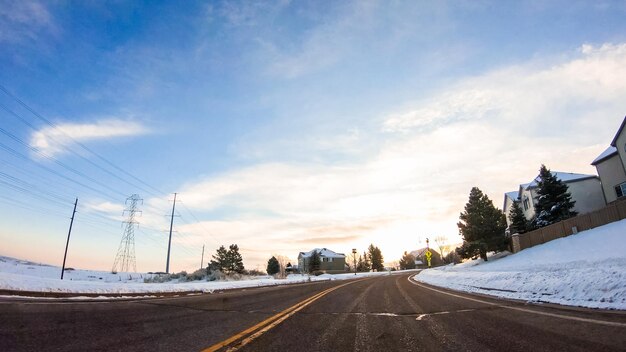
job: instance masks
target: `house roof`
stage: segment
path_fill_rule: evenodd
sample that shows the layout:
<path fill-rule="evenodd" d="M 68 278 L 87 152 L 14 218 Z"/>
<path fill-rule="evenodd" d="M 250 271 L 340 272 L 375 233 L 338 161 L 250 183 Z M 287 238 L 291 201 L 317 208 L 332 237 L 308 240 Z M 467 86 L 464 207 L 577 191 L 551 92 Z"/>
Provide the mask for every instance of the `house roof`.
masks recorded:
<path fill-rule="evenodd" d="M 507 198 L 511 199 L 513 201 L 517 200 L 519 195 L 519 191 L 513 191 L 509 192 L 506 192 L 504 195 L 503 211 L 506 211 L 506 208 Z"/>
<path fill-rule="evenodd" d="M 511 199 L 512 200 L 516 200 L 518 197 L 519 191 L 510 191 L 512 192 L 507 192 L 506 191 L 505 196 Z"/>
<path fill-rule="evenodd" d="M 552 171 L 551 173 L 557 178 L 565 183 L 569 183 L 586 179 L 597 178 L 597 175 L 580 174 L 574 173 L 558 172 Z M 534 180 L 525 187 L 525 189 L 531 189 L 537 187 L 537 183 L 539 176 L 537 176 Z"/>
<path fill-rule="evenodd" d="M 618 153 L 617 148 L 613 146 L 610 146 L 605 150 L 597 157 L 593 161 L 590 165 L 596 165 L 605 160 Z"/>
<path fill-rule="evenodd" d="M 410 254 L 414 255 L 416 258 L 421 257 L 422 257 L 427 248 L 428 247 L 424 247 L 410 252 Z M 440 254 L 435 250 L 431 247 L 429 248 L 428 248 L 432 253 L 434 255 L 439 256 Z"/>
<path fill-rule="evenodd" d="M 332 258 L 345 258 L 345 255 L 341 253 L 337 253 L 333 251 L 326 248 L 316 248 L 308 252 L 300 252 L 299 254 L 299 258 L 303 257 L 307 258 L 312 256 L 313 252 L 316 251 L 320 254 L 321 257 Z"/>
<path fill-rule="evenodd" d="M 611 143 L 611 146 L 615 147 L 616 146 L 616 142 L 619 136 L 626 125 L 626 116 L 625 116 L 618 130 Z"/>

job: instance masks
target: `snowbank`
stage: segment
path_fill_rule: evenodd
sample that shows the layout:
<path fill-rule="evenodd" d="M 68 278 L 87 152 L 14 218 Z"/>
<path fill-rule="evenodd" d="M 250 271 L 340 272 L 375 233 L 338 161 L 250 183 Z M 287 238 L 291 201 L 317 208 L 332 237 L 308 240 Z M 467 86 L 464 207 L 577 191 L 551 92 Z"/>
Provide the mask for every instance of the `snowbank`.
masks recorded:
<path fill-rule="evenodd" d="M 626 310 L 626 220 L 622 220 L 524 250 L 516 254 L 492 257 L 488 262 L 478 260 L 422 271 L 415 279 L 421 282 L 463 291 L 480 293 L 502 297 L 539 302 L 546 302 L 585 307 Z"/>
<path fill-rule="evenodd" d="M 378 275 L 387 275 L 387 272 L 349 274 L 311 276 L 305 275 L 290 275 L 285 279 L 279 280 L 268 276 L 258 277 L 235 281 L 203 281 L 152 283 L 144 283 L 142 279 L 153 275 L 142 273 L 115 273 L 85 270 L 75 270 L 65 271 L 64 280 L 60 280 L 60 267 L 39 264 L 6 257 L 0 257 L 0 290 L 6 290 L 40 292 L 47 292 L 95 294 L 152 294 L 176 292 L 212 292 L 218 290 L 280 285 L 316 281 L 343 280 Z"/>

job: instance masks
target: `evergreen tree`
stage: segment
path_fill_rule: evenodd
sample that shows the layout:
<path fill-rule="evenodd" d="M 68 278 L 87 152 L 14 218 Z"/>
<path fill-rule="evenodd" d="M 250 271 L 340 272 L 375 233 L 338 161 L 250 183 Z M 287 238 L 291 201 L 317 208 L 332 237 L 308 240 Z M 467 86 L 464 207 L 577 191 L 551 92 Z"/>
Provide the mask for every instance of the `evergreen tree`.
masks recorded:
<path fill-rule="evenodd" d="M 308 270 L 309 273 L 313 273 L 320 270 L 321 265 L 321 261 L 320 254 L 317 250 L 313 250 L 313 252 L 310 258 L 309 257 Z"/>
<path fill-rule="evenodd" d="M 405 251 L 402 257 L 399 262 L 400 269 L 403 270 L 411 269 L 415 269 L 416 266 L 415 261 L 415 256 L 414 256 L 410 253 L 408 253 Z"/>
<path fill-rule="evenodd" d="M 572 217 L 578 214 L 573 209 L 575 202 L 571 199 L 571 195 L 568 191 L 568 186 L 554 175 L 546 166 L 542 164 L 540 170 L 537 182 L 537 190 L 538 198 L 535 207 L 536 216 L 533 222 L 536 227 L 543 227 Z"/>
<path fill-rule="evenodd" d="M 357 271 L 360 272 L 364 272 L 366 271 L 365 266 L 365 264 L 363 260 L 362 256 L 359 255 L 359 257 L 357 263 Z"/>
<path fill-rule="evenodd" d="M 217 249 L 216 254 L 211 257 L 213 258 L 210 262 L 208 269 L 210 271 L 218 270 L 226 273 L 226 269 L 230 266 L 229 262 L 228 253 L 223 245 Z"/>
<path fill-rule="evenodd" d="M 530 223 L 526 218 L 522 209 L 520 205 L 520 201 L 517 200 L 513 202 L 509 216 L 509 219 L 511 223 L 510 227 L 510 231 L 512 234 L 517 233 L 524 233 L 530 230 Z"/>
<path fill-rule="evenodd" d="M 372 268 L 371 263 L 371 259 L 368 255 L 367 252 L 364 252 L 363 255 L 363 270 L 364 272 L 368 272 L 371 271 Z"/>
<path fill-rule="evenodd" d="M 277 274 L 280 270 L 280 266 L 278 261 L 276 257 L 274 256 L 272 256 L 268 261 L 267 267 L 267 271 L 266 269 L 268 275 L 273 275 Z"/>
<path fill-rule="evenodd" d="M 236 244 L 231 244 L 227 253 L 228 263 L 228 273 L 237 273 L 242 274 L 245 269 L 243 263 L 242 257 Z"/>
<path fill-rule="evenodd" d="M 476 187 L 473 187 L 470 192 L 468 203 L 465 206 L 465 210 L 460 215 L 460 221 L 457 225 L 460 233 L 464 241 L 462 246 L 457 249 L 457 253 L 463 258 L 467 258 L 479 256 L 486 261 L 487 259 L 486 253 L 489 251 L 500 251 L 505 250 L 508 246 L 508 239 L 505 235 L 506 223 L 506 219 L 504 214 L 499 209 L 495 208 L 491 200 Z"/>
<path fill-rule="evenodd" d="M 374 246 L 373 244 L 370 244 L 369 248 L 368 246 L 369 257 L 371 261 L 371 268 L 376 271 L 383 271 L 384 269 L 383 261 L 383 257 L 381 252 L 379 248 Z"/>
<path fill-rule="evenodd" d="M 227 251 L 223 245 L 218 248 L 215 255 L 212 256 L 213 259 L 211 261 L 207 271 L 218 270 L 226 274 L 236 273 L 240 273 L 240 274 L 244 272 L 244 267 L 241 254 L 239 253 L 239 249 L 237 245 L 233 243 Z"/>

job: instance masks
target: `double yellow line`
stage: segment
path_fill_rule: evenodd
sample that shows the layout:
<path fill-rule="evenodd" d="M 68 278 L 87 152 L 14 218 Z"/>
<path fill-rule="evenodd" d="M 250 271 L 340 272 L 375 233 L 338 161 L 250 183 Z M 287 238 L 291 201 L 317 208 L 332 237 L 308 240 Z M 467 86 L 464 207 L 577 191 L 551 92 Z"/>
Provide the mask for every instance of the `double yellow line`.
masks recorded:
<path fill-rule="evenodd" d="M 268 318 L 261 322 L 245 330 L 238 333 L 223 341 L 213 345 L 203 350 L 203 352 L 210 352 L 217 351 L 223 348 L 227 348 L 227 351 L 236 351 L 241 348 L 290 317 L 307 306 L 329 293 L 337 289 L 362 280 L 356 280 L 334 287 L 327 289 L 312 296 L 288 308 L 273 316 Z"/>

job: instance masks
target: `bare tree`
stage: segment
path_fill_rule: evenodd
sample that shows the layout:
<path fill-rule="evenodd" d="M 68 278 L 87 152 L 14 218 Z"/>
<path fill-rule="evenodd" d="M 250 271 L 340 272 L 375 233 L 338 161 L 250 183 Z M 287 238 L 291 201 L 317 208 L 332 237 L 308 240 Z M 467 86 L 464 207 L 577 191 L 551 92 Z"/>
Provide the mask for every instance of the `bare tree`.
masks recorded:
<path fill-rule="evenodd" d="M 345 264 L 348 264 L 350 272 L 355 272 L 356 270 L 355 264 L 358 262 L 358 253 L 350 253 L 349 257 L 346 259 L 348 259 L 348 263 Z"/>
<path fill-rule="evenodd" d="M 450 244 L 449 246 L 447 237 L 443 236 L 438 236 L 434 238 L 434 240 L 439 250 L 439 253 L 442 259 L 443 258 L 445 257 L 444 251 L 449 251 Z"/>
<path fill-rule="evenodd" d="M 278 261 L 279 265 L 279 269 L 278 278 L 282 278 L 280 279 L 286 278 L 286 266 L 290 259 L 285 256 L 279 255 L 275 255 L 275 257 Z"/>

